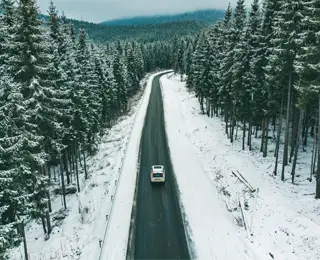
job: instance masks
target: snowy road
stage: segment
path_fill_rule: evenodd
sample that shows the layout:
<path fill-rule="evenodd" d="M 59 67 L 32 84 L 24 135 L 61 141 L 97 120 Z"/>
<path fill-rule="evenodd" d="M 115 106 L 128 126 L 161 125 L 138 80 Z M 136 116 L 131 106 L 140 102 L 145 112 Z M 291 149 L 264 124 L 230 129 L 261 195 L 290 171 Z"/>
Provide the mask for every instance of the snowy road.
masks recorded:
<path fill-rule="evenodd" d="M 159 79 L 161 75 L 154 78 L 150 99 L 143 132 L 141 139 L 141 159 L 137 199 L 136 225 L 136 229 L 134 237 L 135 247 L 134 259 L 190 259 L 177 195 L 174 180 L 172 167 L 167 144 L 163 111 L 163 105 Z M 162 164 L 166 169 L 166 181 L 165 185 L 159 184 L 151 184 L 149 175 L 151 165 Z"/>

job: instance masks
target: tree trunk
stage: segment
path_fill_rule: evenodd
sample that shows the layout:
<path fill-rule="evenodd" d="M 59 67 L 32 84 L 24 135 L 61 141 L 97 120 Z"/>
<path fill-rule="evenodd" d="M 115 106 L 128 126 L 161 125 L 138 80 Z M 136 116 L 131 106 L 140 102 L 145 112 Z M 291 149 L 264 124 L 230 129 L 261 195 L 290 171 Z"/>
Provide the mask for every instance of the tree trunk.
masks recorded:
<path fill-rule="evenodd" d="M 307 124 L 304 128 L 303 143 L 303 151 L 306 152 L 306 149 L 308 141 L 308 128 Z"/>
<path fill-rule="evenodd" d="M 76 141 L 74 141 L 74 145 L 75 157 L 74 155 L 75 161 L 76 172 L 77 188 L 78 192 L 80 192 L 79 176 L 78 168 L 77 157 L 77 151 L 78 153 L 77 149 L 77 145 Z"/>
<path fill-rule="evenodd" d="M 42 225 L 44 233 L 45 234 L 47 234 L 47 230 L 45 222 L 45 219 L 43 215 L 42 214 L 41 219 Z"/>
<path fill-rule="evenodd" d="M 25 233 L 25 227 L 24 222 L 21 222 L 20 225 L 20 233 L 23 240 L 24 248 L 24 250 L 25 260 L 29 260 L 27 247 L 27 243 Z"/>
<path fill-rule="evenodd" d="M 275 138 L 276 126 L 276 115 L 273 115 L 272 118 L 273 134 L 274 139 Z"/>
<path fill-rule="evenodd" d="M 233 143 L 234 139 L 234 129 L 236 124 L 235 113 L 235 104 L 232 104 L 232 110 L 231 121 L 230 136 L 230 142 Z"/>
<path fill-rule="evenodd" d="M 237 140 L 238 134 L 238 126 L 236 122 L 235 125 L 236 131 L 235 135 L 235 139 L 233 140 Z"/>
<path fill-rule="evenodd" d="M 86 157 L 85 150 L 81 151 L 83 152 L 83 156 L 84 166 L 85 175 L 85 179 L 88 179 L 87 169 L 86 162 Z"/>
<path fill-rule="evenodd" d="M 53 165 L 54 181 L 56 182 L 57 181 L 56 174 L 56 165 Z"/>
<path fill-rule="evenodd" d="M 76 148 L 79 161 L 79 164 L 82 168 L 83 166 L 81 160 L 81 154 L 80 150 L 81 142 L 78 147 L 77 145 L 77 148 Z"/>
<path fill-rule="evenodd" d="M 64 176 L 63 165 L 62 167 L 63 163 L 63 153 L 61 156 L 60 169 L 62 189 L 62 192 L 64 208 L 67 209 L 66 201 L 65 184 Z"/>
<path fill-rule="evenodd" d="M 291 79 L 292 75 L 290 72 L 289 77 L 289 82 L 288 97 L 287 104 L 286 119 L 286 123 L 285 138 L 284 149 L 283 158 L 282 171 L 281 176 L 281 180 L 284 181 L 285 179 L 285 166 L 289 165 L 288 164 L 288 154 L 289 136 L 289 123 L 291 98 L 291 90 L 292 84 Z"/>
<path fill-rule="evenodd" d="M 266 119 L 267 118 L 263 117 L 262 126 L 262 134 L 261 139 L 260 152 L 263 152 L 264 150 L 264 145 L 265 129 Z"/>
<path fill-rule="evenodd" d="M 263 155 L 263 157 L 266 157 L 267 156 L 268 142 L 269 125 L 269 118 L 266 118 L 265 121 L 264 137 Z"/>
<path fill-rule="evenodd" d="M 291 129 L 292 129 L 291 133 L 291 137 L 290 144 L 291 142 L 290 148 L 290 152 L 289 163 L 293 162 L 292 161 L 293 155 L 294 155 L 296 140 L 297 135 L 296 134 L 298 130 L 299 118 L 299 114 L 296 107 L 295 107 L 292 109 L 293 113 L 293 117 Z M 294 103 L 294 100 L 293 101 Z"/>
<path fill-rule="evenodd" d="M 314 137 L 314 127 L 315 129 L 314 125 L 311 125 L 310 134 L 311 137 Z"/>
<path fill-rule="evenodd" d="M 297 131 L 296 136 L 296 141 L 294 154 L 294 158 L 293 162 L 291 175 L 292 177 L 292 183 L 294 183 L 295 175 L 296 166 L 298 153 L 299 143 L 300 130 L 301 130 L 303 122 L 304 116 L 304 110 L 302 109 L 300 109 L 299 114 L 299 122 Z"/>
<path fill-rule="evenodd" d="M 47 190 L 46 194 L 47 192 L 46 196 L 47 194 L 48 204 L 48 208 L 49 212 L 52 212 L 52 208 L 50 194 L 49 190 Z"/>
<path fill-rule="evenodd" d="M 312 173 L 310 174 L 315 175 L 316 173 L 316 167 L 317 159 L 318 149 L 319 141 L 317 136 L 314 138 L 316 139 L 315 144 L 314 150 L 314 154 L 312 169 Z"/>
<path fill-rule="evenodd" d="M 290 114 L 291 96 L 291 72 L 289 75 L 289 85 L 287 101 L 286 121 L 285 139 L 284 149 L 283 160 L 283 164 L 284 166 L 288 165 L 288 155 L 289 137 L 289 128 Z"/>
<path fill-rule="evenodd" d="M 73 169 L 73 174 L 75 174 L 75 167 L 76 169 L 75 164 L 75 155 L 76 157 L 74 147 L 74 145 L 72 151 L 73 149 L 73 151 L 71 155 L 72 159 Z"/>
<path fill-rule="evenodd" d="M 227 108 L 225 108 L 225 112 L 224 116 L 225 120 L 225 133 L 227 134 L 227 138 L 229 138 L 228 129 L 228 120 L 229 122 Z"/>
<path fill-rule="evenodd" d="M 318 159 L 317 168 L 316 185 L 316 193 L 315 198 L 318 199 L 320 198 L 320 144 L 319 146 L 320 140 L 320 92 L 318 95 Z"/>
<path fill-rule="evenodd" d="M 313 142 L 312 156 L 311 159 L 310 175 L 309 181 L 311 182 L 313 177 L 314 171 L 314 165 L 315 167 L 314 161 L 316 154 L 315 155 L 317 147 L 316 144 L 316 142 Z"/>
<path fill-rule="evenodd" d="M 87 149 L 90 155 L 91 153 L 92 155 L 92 145 L 94 142 L 95 138 L 94 134 L 92 137 L 91 133 L 88 137 L 88 143 L 87 148 L 89 149 Z M 84 144 L 84 141 L 83 142 Z M 81 154 L 81 151 L 80 152 Z"/>
<path fill-rule="evenodd" d="M 249 122 L 248 133 L 247 144 L 249 147 L 249 151 L 253 150 L 252 149 L 252 116 L 250 116 Z"/>
<path fill-rule="evenodd" d="M 245 143 L 246 129 L 246 122 L 244 118 L 243 123 L 243 131 L 242 146 L 242 150 L 245 150 Z"/>
<path fill-rule="evenodd" d="M 278 163 L 279 156 L 280 142 L 282 127 L 283 117 L 282 119 L 283 114 L 284 98 L 284 87 L 283 90 L 281 101 L 281 104 L 279 118 L 279 123 L 277 133 L 276 147 L 275 152 L 276 162 L 275 160 L 275 165 L 273 173 L 275 176 L 277 175 Z"/>
<path fill-rule="evenodd" d="M 73 182 L 72 175 L 74 174 L 74 170 L 72 160 L 73 160 L 72 155 L 72 149 L 70 148 L 69 147 L 68 158 L 70 173 L 70 180 L 71 184 Z"/>
<path fill-rule="evenodd" d="M 48 234 L 50 235 L 52 230 L 50 216 L 49 211 L 46 211 L 46 218 L 48 230 Z"/>
<path fill-rule="evenodd" d="M 65 149 L 63 159 L 64 167 L 66 174 L 67 184 L 70 184 L 70 177 L 68 163 L 67 153 L 67 149 Z"/>
<path fill-rule="evenodd" d="M 302 141 L 303 146 L 302 149 L 303 147 L 303 152 L 307 151 L 306 150 L 305 148 L 307 145 L 308 130 L 309 124 L 310 111 L 309 106 L 308 106 L 305 112 L 304 120 L 303 125 L 303 130 L 302 134 L 303 142 Z"/>
<path fill-rule="evenodd" d="M 45 175 L 48 176 L 49 182 L 51 182 L 51 175 L 47 164 L 44 164 L 43 168 L 44 166 L 44 169 Z"/>
<path fill-rule="evenodd" d="M 205 114 L 204 109 L 204 100 L 203 95 L 200 95 L 200 105 L 201 113 L 204 114 Z"/>

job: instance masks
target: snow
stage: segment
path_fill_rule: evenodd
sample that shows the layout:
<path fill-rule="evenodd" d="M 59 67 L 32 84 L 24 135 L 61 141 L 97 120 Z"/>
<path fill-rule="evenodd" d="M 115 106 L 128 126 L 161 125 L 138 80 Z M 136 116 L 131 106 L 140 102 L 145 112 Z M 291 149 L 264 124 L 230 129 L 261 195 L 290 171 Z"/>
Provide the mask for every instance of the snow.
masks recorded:
<path fill-rule="evenodd" d="M 136 142 L 135 140 L 128 143 L 131 130 L 134 138 L 141 135 L 140 130 L 142 127 L 141 118 L 144 118 L 145 110 L 146 105 L 150 91 L 150 83 L 153 76 L 148 75 L 142 80 L 141 85 L 146 85 L 146 79 L 150 77 L 141 101 L 141 92 L 131 99 L 131 109 L 128 114 L 120 118 L 116 124 L 110 129 L 106 131 L 99 144 L 97 155 L 87 157 L 87 163 L 89 179 L 85 182 L 83 169 L 80 165 L 80 182 L 81 192 L 72 194 L 66 196 L 67 210 L 63 211 L 62 197 L 53 195 L 53 189 L 51 193 L 53 213 L 51 214 L 53 230 L 49 240 L 45 240 L 41 222 L 32 221 L 26 225 L 26 234 L 29 259 L 36 260 L 62 259 L 67 260 L 75 259 L 79 260 L 98 259 L 101 250 L 99 245 L 103 240 L 108 222 L 106 216 L 109 216 L 114 204 L 111 202 L 119 203 L 118 198 L 114 199 L 118 184 L 122 167 L 124 166 L 125 174 L 129 173 L 131 182 L 125 179 L 122 182 L 122 189 L 117 192 L 121 200 L 123 191 L 128 192 L 133 191 L 135 184 L 135 168 L 135 164 L 130 163 L 135 160 L 138 151 L 134 150 Z M 111 215 L 112 225 L 119 226 L 113 220 L 128 221 L 128 223 L 118 222 L 122 229 L 123 234 L 118 233 L 121 237 L 125 237 L 125 232 L 129 233 L 125 228 L 129 226 L 129 220 L 131 212 L 132 199 L 129 195 L 124 202 L 120 200 L 120 204 L 125 202 L 128 207 L 123 213 L 129 216 L 123 216 L 120 211 L 120 217 Z M 22 243 L 20 246 L 10 251 L 9 260 L 24 260 L 23 249 Z M 113 240 L 116 235 L 110 231 L 108 234 Z M 117 213 L 119 210 L 119 205 L 115 207 Z M 129 161 L 123 158 L 129 155 Z M 119 242 L 117 246 L 123 246 Z M 124 246 L 126 241 L 122 241 Z"/>
<path fill-rule="evenodd" d="M 253 151 L 241 151 L 241 137 L 232 145 L 224 133 L 224 122 L 219 118 L 211 118 L 200 114 L 200 107 L 197 99 L 193 93 L 189 93 L 179 75 L 175 76 L 171 73 L 161 78 L 161 82 L 164 101 L 166 128 L 171 156 L 179 190 L 180 201 L 191 250 L 195 259 L 272 259 L 271 254 L 276 260 L 293 259 L 320 259 L 320 223 L 319 218 L 320 202 L 314 199 L 315 181 L 309 183 L 306 179 L 310 176 L 311 146 L 306 153 L 301 152 L 298 159 L 297 172 L 297 185 L 281 181 L 279 176 L 272 177 L 274 160 L 273 153 L 274 144 L 269 146 L 269 156 L 264 159 L 259 151 L 259 139 L 253 138 Z M 257 191 L 252 192 L 236 177 L 232 174 L 232 170 L 239 177 L 238 171 Z M 243 208 L 244 216 L 247 221 L 248 231 L 243 227 L 242 215 L 239 206 L 239 200 Z M 289 178 L 290 165 L 285 173 Z M 279 170 L 283 166 L 280 161 Z"/>

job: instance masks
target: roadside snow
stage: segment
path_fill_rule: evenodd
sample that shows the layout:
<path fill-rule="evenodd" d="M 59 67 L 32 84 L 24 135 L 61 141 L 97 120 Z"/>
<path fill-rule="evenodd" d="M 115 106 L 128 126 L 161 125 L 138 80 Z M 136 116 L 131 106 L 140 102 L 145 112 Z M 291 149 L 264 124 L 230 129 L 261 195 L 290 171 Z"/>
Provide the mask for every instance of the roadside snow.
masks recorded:
<path fill-rule="evenodd" d="M 53 211 L 51 214 L 53 229 L 49 240 L 45 241 L 41 223 L 33 221 L 26 226 L 26 234 L 29 259 L 34 260 L 47 260 L 51 259 L 78 260 L 98 259 L 100 251 L 100 247 L 99 243 L 103 241 L 107 224 L 106 217 L 109 214 L 112 207 L 112 200 L 116 191 L 117 183 L 123 162 L 129 137 L 140 105 L 143 92 L 141 92 L 130 100 L 131 104 L 131 109 L 128 114 L 120 118 L 116 124 L 110 129 L 106 131 L 99 144 L 97 154 L 87 158 L 87 167 L 90 178 L 85 182 L 83 168 L 79 165 L 80 173 L 80 187 L 81 192 L 72 194 L 66 196 L 67 210 L 64 212 L 61 197 L 51 194 Z M 23 249 L 22 245 L 10 251 L 9 260 L 20 260 L 24 259 Z M 149 75 L 141 81 L 141 86 L 145 87 Z M 73 176 L 73 182 L 76 183 Z"/>
<path fill-rule="evenodd" d="M 138 168 L 138 160 L 140 141 L 143 128 L 151 91 L 153 78 L 157 75 L 166 71 L 163 71 L 152 75 L 149 79 L 141 102 L 138 110 L 129 140 L 128 146 L 124 160 L 118 188 L 113 205 L 112 215 L 111 213 L 103 248 L 99 259 L 106 260 L 112 260 L 110 259 L 118 260 L 126 258 L 126 254 L 128 242 L 130 224 L 131 220 L 131 213 L 133 204 L 136 179 Z"/>
<path fill-rule="evenodd" d="M 209 118 L 205 115 L 201 115 L 197 98 L 193 94 L 188 92 L 184 83 L 171 73 L 161 78 L 164 101 L 166 128 L 171 156 L 180 193 L 180 198 L 185 217 L 186 224 L 197 259 L 273 259 L 282 260 L 309 259 L 313 260 L 320 259 L 320 226 L 319 215 L 320 203 L 308 194 L 314 193 L 315 185 L 306 181 L 310 174 L 308 164 L 311 159 L 308 153 L 300 154 L 297 170 L 297 181 L 300 185 L 293 185 L 287 182 L 283 183 L 278 179 L 271 176 L 274 161 L 273 152 L 269 152 L 269 157 L 264 158 L 256 151 L 250 152 L 241 150 L 241 140 L 237 140 L 232 146 L 224 134 L 224 125 L 220 118 Z M 237 175 L 241 174 L 257 191 L 252 192 L 232 174 L 232 170 Z M 242 205 L 248 231 L 244 230 L 239 201 Z M 258 147 L 258 141 L 255 142 L 253 147 Z M 289 177 L 289 166 L 286 175 Z M 271 151 L 274 146 L 270 145 Z"/>

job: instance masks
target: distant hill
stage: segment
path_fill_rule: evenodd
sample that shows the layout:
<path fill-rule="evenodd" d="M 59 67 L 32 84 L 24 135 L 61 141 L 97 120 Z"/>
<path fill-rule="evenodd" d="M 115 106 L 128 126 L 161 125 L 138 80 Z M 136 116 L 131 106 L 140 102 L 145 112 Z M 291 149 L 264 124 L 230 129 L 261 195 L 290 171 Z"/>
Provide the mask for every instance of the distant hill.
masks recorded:
<path fill-rule="evenodd" d="M 133 26 L 115 25 L 106 25 L 72 19 L 66 19 L 73 24 L 77 33 L 82 23 L 91 40 L 102 43 L 108 41 L 126 40 L 144 42 L 150 42 L 159 41 L 163 40 L 170 41 L 174 39 L 174 37 L 179 37 L 191 35 L 195 35 L 201 31 L 205 27 L 212 23 L 211 22 L 199 21 L 181 21 L 169 22 L 157 24 L 137 25 Z M 49 19 L 47 15 L 39 14 L 39 18 L 45 22 Z"/>
<path fill-rule="evenodd" d="M 174 22 L 189 21 L 193 21 L 210 23 L 214 23 L 219 19 L 223 18 L 225 11 L 221 10 L 213 9 L 208 10 L 202 10 L 172 15 L 165 15 L 145 16 L 141 16 L 129 18 L 115 19 L 116 20 L 105 21 L 100 24 L 111 26 L 134 26 L 147 25 L 147 24 L 151 25 L 169 23 Z"/>
<path fill-rule="evenodd" d="M 181 37 L 191 35 L 196 35 L 205 27 L 209 24 L 204 22 L 186 21 L 182 21 L 180 22 L 173 22 L 169 23 L 157 24 L 134 26 L 109 26 L 98 24 L 83 22 L 85 28 L 87 32 L 91 39 L 100 42 L 123 40 L 136 41 L 143 42 L 166 41 L 170 41 L 177 37 Z M 81 22 L 75 20 L 71 20 L 77 30 L 79 29 Z"/>
<path fill-rule="evenodd" d="M 223 17 L 224 12 L 219 10 L 207 10 L 203 11 L 198 11 L 175 15 L 146 17 L 141 18 L 137 17 L 136 18 L 120 20 L 120 19 L 103 23 L 95 23 L 77 20 L 75 19 L 66 19 L 73 24 L 78 33 L 81 24 L 83 24 L 85 29 L 92 40 L 97 42 L 104 43 L 108 41 L 127 40 L 132 41 L 132 40 L 141 42 L 168 41 L 172 41 L 175 37 L 179 37 L 198 34 L 203 28 L 209 26 L 214 23 L 219 19 Z M 39 18 L 45 22 L 48 20 L 48 16 L 43 14 L 39 14 Z M 132 25 L 129 24 L 134 21 Z"/>

